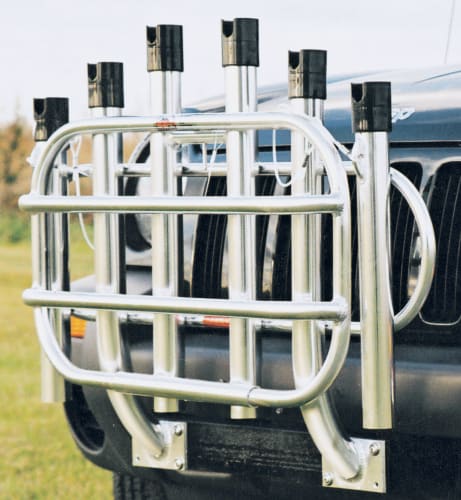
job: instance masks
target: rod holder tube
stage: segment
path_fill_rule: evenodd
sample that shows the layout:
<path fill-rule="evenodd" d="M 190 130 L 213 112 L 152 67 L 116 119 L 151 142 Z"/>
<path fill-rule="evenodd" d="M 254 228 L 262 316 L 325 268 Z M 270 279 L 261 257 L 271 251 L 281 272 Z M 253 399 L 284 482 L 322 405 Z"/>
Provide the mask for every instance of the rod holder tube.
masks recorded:
<path fill-rule="evenodd" d="M 302 50 L 298 52 L 289 51 L 288 59 L 289 71 L 289 78 L 288 93 L 289 99 L 297 98 L 308 99 L 315 101 L 322 101 L 326 99 L 326 67 L 327 55 L 326 51 L 320 50 Z"/>
<path fill-rule="evenodd" d="M 222 48 L 225 77 L 225 102 L 226 112 L 236 113 L 256 111 L 257 106 L 256 95 L 256 67 L 259 63 L 258 48 L 258 22 L 254 19 L 236 19 L 222 22 Z M 229 262 L 228 266 L 229 296 L 230 300 L 256 300 L 256 282 L 255 271 L 256 267 L 255 218 L 248 215 L 228 215 L 228 242 Z M 252 173 L 256 158 L 255 131 L 231 131 L 227 133 L 226 150 L 228 166 L 227 179 L 227 196 L 255 196 L 254 180 Z M 257 385 L 257 348 L 255 323 L 253 319 L 231 318 L 229 336 L 230 382 Z M 239 406 L 231 406 L 231 419 L 256 419 L 256 408 Z"/>
<path fill-rule="evenodd" d="M 123 290 L 121 270 L 120 233 L 120 220 L 118 214 L 110 213 L 94 213 L 94 260 L 96 293 L 120 294 Z M 88 66 L 89 105 L 93 118 L 120 117 L 123 103 L 123 66 L 119 63 L 100 63 Z M 108 134 L 96 134 L 92 135 L 93 191 L 94 196 L 111 196 L 118 194 L 118 180 L 116 174 L 116 165 L 122 161 L 122 138 L 120 133 L 115 132 Z M 133 439 L 143 442 L 154 456 L 160 456 L 164 447 L 162 436 L 156 433 L 140 411 L 137 403 L 133 396 L 109 390 L 108 395 L 115 411 L 126 429 Z M 98 356 L 101 369 L 106 372 L 113 373 L 123 370 L 125 366 L 121 345 L 121 330 L 118 315 L 113 311 L 97 310 L 96 315 Z M 108 102 L 112 106 L 105 106 Z"/>
<path fill-rule="evenodd" d="M 295 302 L 309 295 L 314 300 L 321 300 L 321 216 L 312 214 L 292 215 L 291 227 L 292 251 L 292 298 Z M 338 426 L 327 394 L 323 393 L 314 401 L 300 408 L 307 428 L 318 449 L 333 467 L 335 472 L 345 479 L 353 478 L 359 473 L 360 467 L 359 457 L 352 443 L 344 437 Z M 323 122 L 324 99 L 326 98 L 326 52 L 315 50 L 303 50 L 299 52 L 289 52 L 289 94 L 291 108 L 293 112 L 317 118 Z M 295 384 L 300 387 L 317 374 L 323 364 L 322 349 L 325 333 L 316 320 L 293 322 L 292 337 L 292 353 Z M 291 189 L 292 196 L 313 195 L 322 194 L 322 167 L 317 153 L 303 136 L 297 133 L 292 133 L 291 158 L 292 156 Z"/>
<path fill-rule="evenodd" d="M 37 234 L 40 225 L 44 226 L 45 241 L 40 243 L 41 248 L 33 249 L 33 260 L 37 262 L 33 265 L 34 281 L 39 282 L 47 288 L 54 291 L 64 291 L 69 289 L 68 250 L 68 214 L 42 214 L 32 217 L 32 246 L 38 241 Z M 34 99 L 33 104 L 35 124 L 34 138 L 37 143 L 45 141 L 59 128 L 69 122 L 69 100 L 65 98 L 57 98 L 50 97 L 42 99 Z M 42 351 L 41 358 L 41 396 L 43 403 L 62 402 L 66 400 L 65 385 L 64 379 L 51 364 Z M 60 309 L 50 310 L 50 320 L 54 326 L 54 330 L 57 341 L 62 349 L 66 348 L 64 317 Z M 67 181 L 61 178 L 56 164 L 50 174 L 49 192 L 58 196 L 65 196 L 67 192 Z M 66 164 L 66 155 L 63 151 L 60 158 L 62 163 Z M 37 252 L 41 254 L 41 258 L 36 258 Z M 50 270 L 47 279 L 46 269 Z"/>
<path fill-rule="evenodd" d="M 369 429 L 390 429 L 393 424 L 394 384 L 393 337 L 393 314 L 390 278 L 390 234 L 389 193 L 391 180 L 388 153 L 388 134 L 391 130 L 391 95 L 390 84 L 386 82 L 370 82 L 352 85 L 352 117 L 356 143 L 361 150 L 360 170 L 361 174 L 357 179 L 358 229 L 359 233 L 358 244 L 360 286 L 362 393 L 363 427 Z"/>
<path fill-rule="evenodd" d="M 155 27 L 147 27 L 147 49 L 150 84 L 151 112 L 155 114 L 177 114 L 181 112 L 181 73 L 183 69 L 182 27 L 174 25 L 159 25 Z M 179 253 L 178 215 L 170 214 L 153 214 L 151 218 L 152 224 L 152 294 L 159 297 L 179 296 Z M 153 354 L 154 374 L 178 377 L 183 372 L 180 365 L 181 353 L 181 344 L 174 315 L 159 313 L 154 315 L 153 328 Z M 152 195 L 157 198 L 178 195 L 178 180 L 175 174 L 176 156 L 174 148 L 168 143 L 166 133 L 162 131 L 151 134 L 150 145 Z M 179 403 L 175 398 L 154 397 L 154 411 L 160 413 L 179 412 Z"/>

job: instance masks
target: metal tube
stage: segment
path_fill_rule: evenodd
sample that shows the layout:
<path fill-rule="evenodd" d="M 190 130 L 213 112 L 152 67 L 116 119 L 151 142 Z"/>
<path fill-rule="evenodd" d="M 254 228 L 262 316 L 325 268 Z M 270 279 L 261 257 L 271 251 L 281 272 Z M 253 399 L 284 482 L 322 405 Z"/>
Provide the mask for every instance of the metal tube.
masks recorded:
<path fill-rule="evenodd" d="M 188 327 L 219 328 L 228 329 L 229 325 L 229 317 L 224 316 L 190 315 L 176 315 L 175 320 L 178 325 Z M 255 321 L 257 330 L 262 331 L 267 330 L 290 334 L 292 329 L 292 322 L 289 320 L 271 320 L 265 319 Z M 123 323 L 142 325 L 151 325 L 154 317 L 154 313 L 147 313 L 131 312 L 129 313 L 123 312 L 119 314 L 119 321 Z M 72 316 L 78 317 L 87 321 L 95 321 L 96 316 L 96 312 L 91 310 L 78 309 L 72 308 Z"/>
<path fill-rule="evenodd" d="M 119 293 L 121 288 L 119 242 L 119 221 L 116 214 L 94 214 L 94 244 L 96 293 Z M 108 391 L 108 395 L 117 414 L 130 435 L 144 443 L 155 456 L 160 456 L 163 450 L 164 444 L 161 436 L 155 432 L 140 411 L 138 405 L 133 396 L 112 391 Z M 119 134 L 112 134 L 108 136 L 100 134 L 93 136 L 93 190 L 95 195 L 113 195 L 117 193 L 116 178 L 113 172 L 113 166 L 119 158 Z M 120 326 L 117 313 L 99 309 L 96 313 L 98 354 L 99 362 L 103 371 L 113 373 L 121 370 L 124 364 L 120 344 Z M 93 113 L 97 116 L 103 116 L 120 115 L 120 108 L 93 108 Z"/>
<path fill-rule="evenodd" d="M 256 291 L 255 276 L 255 219 L 247 215 L 228 215 L 228 251 L 229 255 L 228 274 L 230 299 L 239 299 L 254 300 Z M 255 192 L 252 170 L 255 160 L 255 133 L 251 131 L 244 132 L 230 131 L 227 135 L 227 160 L 228 164 L 227 181 L 227 194 L 232 197 L 245 196 L 252 198 Z M 239 381 L 243 383 L 256 384 L 257 375 L 256 360 L 256 336 L 253 321 L 241 318 L 231 318 L 229 340 L 230 370 L 230 381 Z M 226 66 L 225 70 L 226 92 L 226 112 L 247 112 L 256 110 L 256 68 L 252 66 Z M 256 418 L 256 409 L 232 406 L 231 411 L 231 418 L 238 419 Z"/>
<path fill-rule="evenodd" d="M 416 285 L 410 298 L 402 310 L 395 314 L 394 319 L 394 330 L 399 331 L 411 322 L 417 315 L 421 309 L 430 291 L 433 277 L 435 271 L 436 243 L 432 221 L 426 205 L 423 200 L 418 191 L 405 175 L 394 169 L 391 169 L 390 174 L 392 183 L 399 191 L 405 199 L 413 213 L 420 237 L 421 246 L 420 251 L 421 260 L 419 273 Z"/>
<path fill-rule="evenodd" d="M 119 215 L 112 213 L 96 213 L 94 217 L 94 264 L 96 293 L 119 294 L 123 291 L 121 271 L 120 236 Z M 123 69 L 120 63 L 100 63 L 88 66 L 89 86 L 89 102 L 93 116 L 97 117 L 120 116 L 123 105 Z M 122 138 L 118 130 L 110 134 L 94 134 L 92 138 L 93 194 L 97 196 L 118 195 L 117 178 L 115 174 L 115 166 L 122 161 Z M 163 436 L 155 431 L 140 410 L 134 396 L 108 390 L 108 396 L 121 422 L 133 439 L 143 442 L 150 453 L 157 457 L 162 454 L 164 447 Z M 125 364 L 121 347 L 121 333 L 117 313 L 109 310 L 98 310 L 96 314 L 98 358 L 101 369 L 111 375 L 123 369 Z"/>
<path fill-rule="evenodd" d="M 53 214 L 40 214 L 32 218 L 32 236 L 33 280 L 34 284 L 50 290 L 68 290 L 69 281 L 67 261 L 68 244 L 67 227 L 67 215 Z M 34 136 L 37 144 L 47 140 L 53 132 L 69 121 L 68 98 L 46 98 L 44 99 L 34 99 L 33 105 L 36 124 Z M 41 356 L 41 394 L 43 402 L 62 402 L 66 400 L 64 379 L 53 367 L 42 351 Z M 47 172 L 46 178 L 49 182 L 49 191 L 54 195 L 67 195 L 66 182 L 60 178 L 57 162 L 53 161 L 51 170 Z M 54 326 L 54 333 L 61 349 L 65 349 L 65 327 L 61 311 L 58 309 L 49 311 L 50 318 Z M 61 162 L 66 164 L 66 155 L 64 150 L 61 154 Z"/>
<path fill-rule="evenodd" d="M 21 197 L 19 205 L 22 210 L 33 212 L 44 212 L 49 211 L 75 213 L 91 213 L 106 212 L 121 213 L 157 213 L 198 214 L 203 213 L 264 214 L 317 213 L 341 213 L 344 205 L 341 195 L 336 194 L 327 195 L 283 196 L 257 196 L 225 197 L 212 196 L 204 198 L 199 198 L 195 196 L 188 197 L 184 196 L 180 197 L 166 196 L 157 198 L 136 196 L 125 196 L 57 197 L 32 194 Z"/>
<path fill-rule="evenodd" d="M 244 298 L 239 300 L 215 299 L 161 296 L 157 297 L 142 295 L 126 295 L 101 292 L 97 294 L 81 292 L 53 292 L 37 289 L 26 289 L 23 294 L 23 300 L 27 305 L 35 306 L 88 308 L 93 309 L 150 312 L 159 312 L 185 314 L 202 314 L 214 316 L 226 316 L 250 318 L 291 319 L 305 320 L 310 319 L 320 319 L 341 322 L 347 317 L 348 307 L 344 300 L 338 298 L 328 302 L 311 302 L 307 296 L 301 297 L 299 302 L 244 300 Z"/>
<path fill-rule="evenodd" d="M 176 216 L 171 214 L 153 214 L 152 219 L 152 251 L 152 295 L 157 296 L 178 296 L 178 268 L 179 262 L 178 225 Z M 180 342 L 174 317 L 167 314 L 160 313 L 155 315 L 153 327 L 154 344 L 153 353 L 154 373 L 172 376 L 177 376 L 182 372 L 179 364 L 180 356 Z M 160 200 L 167 196 L 176 198 L 177 191 L 175 171 L 175 150 L 168 146 L 164 132 L 157 132 L 152 134 L 150 143 L 151 161 L 152 195 Z M 177 71 L 153 71 L 149 74 L 151 87 L 150 91 L 151 99 L 151 106 L 153 113 L 179 113 L 181 108 L 180 87 L 180 79 L 181 73 Z M 176 412 L 180 409 L 177 400 L 156 397 L 154 401 L 154 410 L 159 413 Z"/>
<path fill-rule="evenodd" d="M 393 416 L 393 345 L 392 341 L 393 323 L 393 314 L 390 285 L 389 216 L 388 198 L 390 185 L 388 153 L 388 138 L 386 132 L 361 133 L 358 138 L 366 144 L 366 159 L 360 164 L 364 175 L 357 181 L 358 226 L 359 234 L 358 245 L 361 305 L 362 372 L 363 424 L 365 428 L 391 428 Z"/>
<path fill-rule="evenodd" d="M 362 394 L 363 427 L 373 429 L 382 429 L 393 428 L 394 380 L 393 351 L 393 315 L 390 278 L 390 225 L 389 200 L 390 182 L 388 148 L 388 134 L 391 130 L 391 90 L 389 82 L 368 82 L 361 84 L 352 84 L 351 90 L 352 100 L 352 119 L 356 145 L 361 149 L 359 164 L 360 175 L 357 179 L 358 256 L 360 286 Z"/>
<path fill-rule="evenodd" d="M 69 290 L 68 246 L 69 248 L 68 229 L 68 215 L 64 214 L 54 213 L 47 216 L 47 225 L 46 229 L 47 233 L 48 265 L 50 281 L 49 286 L 51 290 L 56 291 Z M 62 402 L 66 400 L 65 387 L 64 379 L 53 370 L 53 374 L 49 371 L 50 365 L 46 361 L 42 365 L 42 380 L 45 382 L 42 385 L 42 400 L 49 402 Z M 61 309 L 55 309 L 50 312 L 56 337 L 58 342 L 64 350 L 66 348 L 65 331 L 65 325 L 63 315 Z M 63 179 L 60 174 L 56 165 L 52 173 L 50 188 L 54 195 L 66 197 L 67 193 L 67 179 Z M 61 152 L 61 162 L 66 164 L 66 151 Z"/>
<path fill-rule="evenodd" d="M 256 91 L 256 69 L 259 65 L 259 28 L 257 19 L 237 18 L 232 21 L 222 21 L 222 63 L 224 68 L 226 89 L 225 106 L 227 113 L 246 113 L 256 111 L 257 104 Z M 237 215 L 233 214 L 228 216 L 228 251 L 229 257 L 228 270 L 229 296 L 231 300 L 254 300 L 256 296 L 256 267 L 255 218 L 248 215 Z M 255 192 L 253 173 L 256 156 L 255 130 L 240 131 L 235 130 L 227 132 L 226 149 L 228 166 L 227 181 L 227 196 L 254 196 Z M 258 375 L 257 345 L 254 320 L 241 318 L 232 318 L 230 322 L 229 343 L 230 382 L 257 384 Z M 231 419 L 249 419 L 256 418 L 256 409 L 236 406 L 231 406 Z"/>
<path fill-rule="evenodd" d="M 308 430 L 319 451 L 333 466 L 335 471 L 342 477 L 349 479 L 355 477 L 360 469 L 359 456 L 352 443 L 343 436 L 338 426 L 326 393 L 322 393 L 316 400 L 301 407 L 301 411 Z M 321 300 L 320 262 L 321 258 L 321 220 L 318 215 L 293 215 L 292 220 L 292 296 L 295 301 L 307 293 L 315 300 Z M 293 322 L 293 333 L 292 350 L 294 375 L 296 387 L 301 387 L 318 373 L 323 363 L 322 352 L 323 331 L 315 320 Z M 305 155 L 310 145 L 299 133 L 293 133 L 291 153 L 293 165 L 291 174 L 292 182 L 291 193 L 296 196 L 305 193 L 313 195 L 322 193 L 322 179 L 319 174 L 323 169 L 320 165 L 316 151 L 312 151 L 306 163 Z M 310 97 L 291 97 L 290 102 L 292 110 L 297 113 L 304 113 L 323 121 L 323 100 Z M 311 59 L 310 69 L 320 64 L 312 65 L 312 59 L 320 56 L 322 80 L 326 81 L 324 53 L 319 51 L 301 51 L 298 62 L 301 66 L 305 59 Z M 342 285 L 336 291 L 348 297 L 347 286 Z M 346 255 L 341 255 L 343 267 L 351 267 Z M 312 76 L 307 70 L 303 76 L 306 80 Z M 341 281 L 340 276 L 334 275 L 334 282 Z M 314 95 L 311 91 L 307 96 Z M 320 90 L 325 89 L 323 84 Z"/>
<path fill-rule="evenodd" d="M 95 213 L 94 218 L 94 249 L 96 293 L 120 293 L 121 289 L 120 282 L 120 261 L 118 241 L 119 237 L 119 228 L 118 219 L 115 214 Z M 94 196 L 116 195 L 116 182 L 112 170 L 113 161 L 117 158 L 116 143 L 117 137 L 113 134 L 109 136 L 102 134 L 93 135 L 93 192 Z M 98 311 L 96 320 L 98 327 L 98 348 L 100 355 L 100 362 L 104 371 L 113 371 L 120 369 L 122 362 L 120 346 L 120 329 L 117 316 L 110 312 L 104 311 Z M 120 115 L 121 110 L 117 108 L 93 108 L 91 113 L 95 116 Z"/>

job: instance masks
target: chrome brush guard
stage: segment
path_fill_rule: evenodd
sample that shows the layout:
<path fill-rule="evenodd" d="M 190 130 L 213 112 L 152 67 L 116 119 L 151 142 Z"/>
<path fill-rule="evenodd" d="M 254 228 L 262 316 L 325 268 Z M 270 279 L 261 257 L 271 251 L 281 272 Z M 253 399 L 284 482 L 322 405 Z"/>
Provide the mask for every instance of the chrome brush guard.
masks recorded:
<path fill-rule="evenodd" d="M 397 316 L 397 328 L 405 325 L 417 314 L 428 293 L 434 267 L 435 242 L 429 215 L 416 189 L 400 173 L 388 171 L 387 132 L 357 129 L 354 162 L 343 162 L 333 139 L 321 123 L 319 101 L 292 94 L 293 113 L 260 113 L 255 111 L 255 97 L 241 90 L 256 88 L 252 65 L 230 65 L 226 67 L 227 86 L 238 90 L 227 94 L 227 113 L 214 114 L 179 114 L 179 100 L 171 98 L 177 93 L 179 71 L 152 71 L 153 94 L 163 96 L 154 107 L 155 117 L 115 117 L 114 106 L 95 105 L 96 118 L 61 126 L 45 144 L 33 174 L 31 193 L 20 200 L 21 208 L 32 213 L 33 287 L 24 292 L 24 301 L 33 307 L 39 339 L 45 355 L 43 381 L 47 400 L 63 400 L 65 381 L 107 389 L 116 413 L 133 439 L 133 465 L 180 470 L 187 469 L 186 423 L 161 420 L 153 426 L 140 409 L 135 396 L 152 396 L 156 414 L 178 412 L 178 400 L 227 404 L 233 419 L 257 418 L 256 407 L 300 407 L 308 430 L 323 458 L 323 485 L 378 492 L 385 492 L 385 442 L 344 437 L 335 420 L 326 393 L 344 366 L 352 330 L 362 335 L 362 379 L 364 427 L 379 429 L 392 427 L 393 381 L 392 336 L 395 322 L 390 301 L 387 200 L 390 183 L 394 183 L 412 207 L 421 238 L 421 273 L 416 289 L 404 311 Z M 189 298 L 177 296 L 177 214 L 205 214 L 228 214 L 229 278 L 229 299 Z M 259 301 L 255 292 L 255 214 L 290 214 L 292 218 L 292 301 Z M 208 315 L 229 317 L 230 382 L 183 378 L 177 315 Z M 119 246 L 119 214 L 146 213 L 152 216 L 152 296 L 123 293 Z M 193 175 L 193 165 L 183 170 L 174 148 L 179 144 L 208 142 L 218 135 L 226 144 L 227 164 L 220 164 L 220 173 L 227 176 L 228 196 L 210 197 L 180 196 L 175 187 L 178 176 Z M 96 293 L 79 293 L 66 290 L 66 256 L 55 243 L 63 236 L 63 214 L 94 213 Z M 260 387 L 257 375 L 256 328 L 260 320 L 288 321 L 291 328 L 292 359 L 295 388 L 288 390 Z M 293 182 L 290 196 L 254 196 L 254 177 L 259 171 L 255 156 L 255 131 L 283 129 L 291 131 L 291 163 L 285 167 Z M 152 196 L 121 196 L 116 186 L 120 171 L 136 170 L 140 165 L 122 165 L 118 150 L 120 135 L 131 132 L 150 133 Z M 82 134 L 93 135 L 93 196 L 68 196 L 56 177 L 62 153 L 73 138 Z M 153 321 L 153 375 L 130 372 L 123 364 L 120 328 L 122 315 L 144 312 Z M 65 351 L 65 312 L 85 309 L 96 321 L 100 370 L 85 370 L 73 364 Z M 357 175 L 360 224 L 361 325 L 351 325 L 351 212 L 347 175 Z M 319 256 L 321 252 L 320 214 L 331 214 L 333 229 L 333 299 L 321 301 Z M 332 336 L 325 358 L 320 350 L 326 322 Z M 266 163 L 267 172 L 279 167 Z M 328 180 L 328 191 L 324 192 L 324 177 Z M 364 96 L 352 96 L 359 103 Z"/>

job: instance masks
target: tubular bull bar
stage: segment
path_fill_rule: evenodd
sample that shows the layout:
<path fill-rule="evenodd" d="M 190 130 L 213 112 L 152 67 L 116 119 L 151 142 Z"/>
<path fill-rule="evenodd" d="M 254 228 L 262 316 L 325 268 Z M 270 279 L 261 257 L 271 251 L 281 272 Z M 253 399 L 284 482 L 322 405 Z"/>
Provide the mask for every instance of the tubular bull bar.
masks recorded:
<path fill-rule="evenodd" d="M 300 407 L 308 430 L 323 458 L 323 485 L 376 492 L 385 492 L 385 442 L 345 437 L 339 429 L 326 394 L 342 368 L 347 355 L 351 332 L 361 333 L 363 426 L 370 429 L 392 428 L 393 403 L 392 330 L 403 327 L 416 316 L 428 293 L 434 268 L 435 240 L 428 212 L 416 189 L 400 173 L 389 171 L 387 145 L 390 128 L 390 85 L 380 82 L 354 86 L 352 94 L 356 147 L 352 164 L 341 160 L 337 145 L 322 124 L 326 54 L 321 51 L 303 51 L 289 55 L 291 113 L 261 113 L 256 111 L 257 20 L 240 19 L 223 23 L 223 62 L 226 72 L 226 114 L 180 114 L 180 73 L 182 69 L 182 30 L 177 25 L 147 28 L 149 67 L 151 73 L 153 117 L 123 117 L 123 78 L 116 62 L 89 66 L 90 102 L 95 118 L 61 126 L 47 139 L 33 173 L 31 193 L 20 200 L 20 207 L 32 213 L 33 287 L 24 292 L 24 301 L 35 308 L 35 320 L 40 342 L 46 357 L 43 362 L 44 400 L 64 400 L 64 380 L 107 389 L 113 407 L 132 438 L 134 465 L 180 470 L 187 469 L 186 423 L 160 420 L 154 426 L 138 407 L 135 395 L 152 396 L 156 414 L 177 412 L 179 399 L 231 405 L 231 419 L 256 419 L 256 407 Z M 228 213 L 229 300 L 178 297 L 178 235 L 177 214 Z M 208 315 L 229 317 L 230 382 L 182 378 L 181 351 L 175 316 L 179 315 Z M 255 270 L 255 214 L 292 214 L 292 301 L 256 301 Z M 421 270 L 416 289 L 404 310 L 394 316 L 390 300 L 388 194 L 391 181 L 399 189 L 413 210 L 420 235 Z M 152 214 L 152 296 L 128 295 L 124 289 L 122 268 L 123 250 L 119 245 L 120 215 L 128 212 Z M 181 196 L 176 189 L 178 176 L 198 175 L 193 164 L 180 168 L 175 145 L 212 141 L 214 136 L 225 141 L 227 158 L 218 175 L 227 175 L 228 192 L 226 197 Z M 286 391 L 260 387 L 257 375 L 256 329 L 262 320 L 290 326 L 295 388 Z M 255 196 L 254 181 L 257 172 L 255 131 L 286 129 L 291 132 L 290 196 Z M 66 240 L 66 213 L 94 213 L 96 293 L 69 292 Z M 64 351 L 64 312 L 78 309 L 96 320 L 100 371 L 88 370 L 75 366 Z M 153 375 L 130 372 L 123 363 L 120 321 L 132 312 L 153 322 Z M 64 178 L 68 173 L 59 160 L 71 140 L 84 133 L 93 135 L 93 160 L 87 171 L 93 176 L 93 196 L 69 196 Z M 351 324 L 351 212 L 347 175 L 357 175 L 361 324 Z M 327 302 L 320 299 L 321 214 L 331 214 L 333 231 L 333 298 Z M 150 172 L 139 171 L 139 165 L 121 164 L 121 133 L 144 132 L 150 134 Z M 120 173 L 131 174 L 152 177 L 152 197 L 121 196 L 118 180 Z M 320 350 L 326 321 L 331 328 L 331 341 L 325 358 Z M 162 52 L 162 37 L 177 40 L 170 52 Z M 270 172 L 278 168 L 275 163 L 264 168 Z"/>

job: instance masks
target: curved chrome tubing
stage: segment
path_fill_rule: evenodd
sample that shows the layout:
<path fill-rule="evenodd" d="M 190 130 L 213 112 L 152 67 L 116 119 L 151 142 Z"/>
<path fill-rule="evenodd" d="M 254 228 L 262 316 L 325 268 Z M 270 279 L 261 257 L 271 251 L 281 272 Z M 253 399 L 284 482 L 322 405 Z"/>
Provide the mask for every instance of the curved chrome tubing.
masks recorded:
<path fill-rule="evenodd" d="M 394 331 L 397 332 L 406 327 L 419 313 L 426 300 L 430 290 L 435 270 L 436 250 L 436 244 L 435 233 L 429 213 L 425 204 L 418 191 L 408 178 L 400 172 L 391 167 L 390 172 L 391 181 L 394 186 L 402 195 L 412 211 L 420 237 L 420 270 L 418 276 L 416 285 L 411 296 L 405 306 L 398 312 L 394 314 Z M 351 322 L 351 334 L 361 334 L 359 322 Z"/>
<path fill-rule="evenodd" d="M 215 130 L 219 131 L 285 128 L 300 132 L 315 146 L 328 174 L 332 195 L 324 197 L 322 202 L 321 196 L 303 199 L 280 200 L 280 207 L 262 210 L 253 200 L 242 198 L 229 202 L 235 206 L 234 210 L 228 206 L 227 213 L 268 213 L 310 211 L 317 213 L 327 211 L 336 213 L 337 232 L 347 235 L 340 238 L 341 246 L 337 251 L 336 263 L 340 262 L 343 257 L 350 258 L 350 250 L 345 250 L 350 239 L 349 208 L 341 202 L 345 196 L 342 163 L 336 150 L 318 120 L 307 117 L 281 113 L 237 113 L 235 114 L 181 115 L 150 117 L 106 117 L 65 125 L 53 134 L 46 144 L 32 178 L 31 194 L 21 198 L 20 206 L 29 210 L 46 210 L 47 200 L 59 211 L 68 208 L 72 211 L 72 207 L 64 204 L 59 210 L 59 197 L 45 196 L 48 173 L 53 166 L 55 157 L 71 138 L 83 133 L 148 132 L 159 130 L 168 130 L 170 141 L 173 131 Z M 340 321 L 334 332 L 330 350 L 323 368 L 305 390 L 288 391 L 285 395 L 268 389 L 252 388 L 251 395 L 243 405 L 290 406 L 301 404 L 314 399 L 331 385 L 339 372 L 346 356 L 349 342 L 349 321 L 343 317 L 348 315 L 342 305 L 338 314 L 336 304 L 345 304 L 344 296 L 338 296 L 330 303 L 304 305 L 281 305 L 266 303 L 254 309 L 254 317 L 259 315 L 274 318 L 311 318 Z M 112 302 L 111 309 L 148 310 L 197 313 L 205 310 L 207 314 L 251 316 L 244 309 L 251 310 L 251 303 L 241 304 L 239 309 L 232 313 L 232 302 L 228 301 L 214 309 L 205 305 L 210 300 L 188 299 L 189 307 L 179 308 L 177 300 L 165 297 L 157 298 L 159 305 L 155 306 L 155 298 L 137 297 L 132 300 L 127 296 L 120 296 L 120 307 Z M 40 287 L 35 285 L 31 290 L 25 292 L 25 300 L 38 306 L 61 303 L 61 307 L 70 306 L 96 308 L 97 299 L 83 300 L 70 291 L 49 295 Z M 194 205 L 197 212 L 213 212 L 213 207 L 223 209 L 221 200 L 213 200 L 208 208 L 208 200 L 198 201 L 178 198 L 175 204 L 171 198 L 164 201 L 172 211 L 182 211 L 187 203 Z M 159 211 L 166 211 L 157 198 L 146 203 L 133 201 L 141 211 L 148 211 L 149 204 Z M 350 283 L 339 281 L 338 290 L 346 291 L 345 296 L 350 295 Z M 120 198 L 125 207 L 116 209 L 122 211 L 129 205 L 125 197 Z M 119 201 L 117 197 L 104 197 L 108 203 Z M 75 199 L 76 203 L 84 207 L 86 200 Z M 350 265 L 343 261 L 340 269 L 349 269 Z M 111 300 L 115 303 L 117 295 L 111 294 Z M 348 272 L 339 274 L 342 281 Z M 115 208 L 107 205 L 100 210 Z M 99 211 L 96 202 L 93 211 Z M 221 400 L 222 388 L 217 398 Z M 340 223 L 345 216 L 347 223 Z M 105 307 L 102 300 L 98 305 Z"/>
<path fill-rule="evenodd" d="M 272 113 L 228 113 L 224 114 L 163 115 L 148 117 L 102 117 L 66 125 L 56 131 L 46 143 L 32 178 L 31 193 L 20 198 L 20 207 L 32 213 L 33 251 L 33 287 L 24 292 L 24 301 L 35 308 L 35 320 L 41 345 L 52 365 L 66 379 L 77 384 L 96 386 L 120 393 L 190 401 L 220 403 L 247 408 L 259 406 L 272 407 L 302 407 L 304 417 L 315 442 L 335 472 L 345 480 L 360 481 L 370 457 L 361 440 L 350 440 L 342 436 L 336 425 L 325 394 L 340 372 L 347 356 L 351 331 L 361 330 L 350 322 L 351 270 L 351 231 L 349 194 L 345 168 L 331 139 L 318 119 L 298 114 Z M 110 213 L 145 212 L 153 214 L 206 213 L 224 213 L 234 215 L 263 214 L 295 214 L 301 227 L 312 214 L 332 213 L 333 230 L 333 300 L 321 303 L 312 288 L 300 286 L 293 296 L 293 302 L 261 301 L 234 298 L 230 300 L 183 298 L 174 296 L 148 296 L 126 295 L 113 292 L 90 294 L 51 290 L 47 283 L 46 230 L 45 213 L 75 212 Z M 222 137 L 227 132 L 240 132 L 279 128 L 288 129 L 315 148 L 316 160 L 327 172 L 330 194 L 317 194 L 316 190 L 294 189 L 292 196 L 277 197 L 245 196 L 211 197 L 154 196 L 145 198 L 107 195 L 86 197 L 47 196 L 47 184 L 57 156 L 73 137 L 83 133 L 100 135 L 127 132 L 166 132 L 161 136 L 171 145 L 176 133 L 182 141 L 188 132 Z M 85 370 L 74 365 L 64 353 L 55 336 L 49 315 L 50 309 L 73 308 L 102 311 L 131 311 L 141 313 L 211 315 L 244 318 L 283 320 L 293 320 L 293 344 L 297 346 L 292 358 L 297 388 L 283 391 L 259 387 L 255 384 L 237 379 L 228 383 L 189 379 L 161 372 L 147 375 L 123 371 L 121 366 L 104 371 Z M 396 328 L 403 328 L 418 312 L 428 294 L 435 263 L 435 239 L 427 210 L 414 187 L 400 173 L 392 171 L 392 179 L 414 212 L 421 239 L 421 273 L 414 293 L 407 305 L 395 318 Z M 150 436 L 152 456 L 161 456 L 168 446 L 170 428 L 159 426 L 153 431 L 149 423 L 132 408 L 126 408 L 135 421 L 132 436 Z M 332 334 L 329 349 L 323 362 L 319 353 L 319 336 L 318 321 L 332 322 Z M 310 229 L 306 225 L 303 242 L 319 229 L 315 222 Z M 100 352 L 100 365 L 105 366 L 104 352 Z M 165 360 L 165 366 L 174 365 L 174 360 Z M 315 266 L 315 255 L 308 267 Z M 293 161 L 303 161 L 299 154 Z M 114 407 L 124 407 L 115 401 Z"/>

